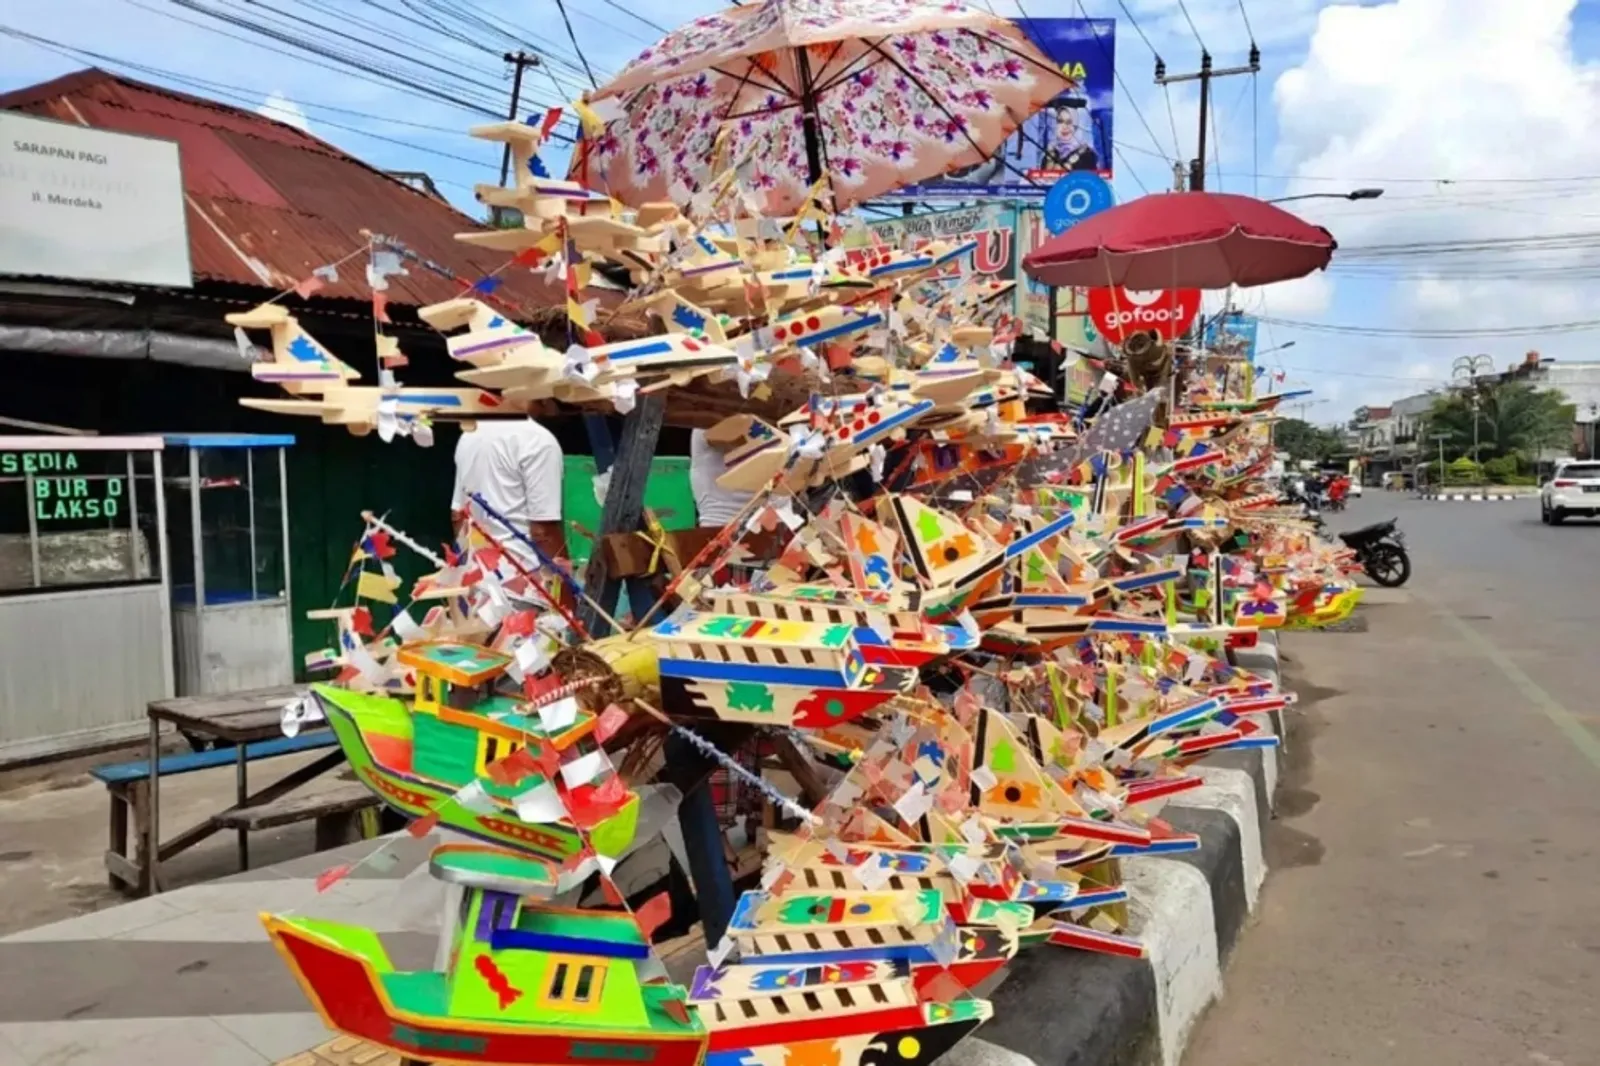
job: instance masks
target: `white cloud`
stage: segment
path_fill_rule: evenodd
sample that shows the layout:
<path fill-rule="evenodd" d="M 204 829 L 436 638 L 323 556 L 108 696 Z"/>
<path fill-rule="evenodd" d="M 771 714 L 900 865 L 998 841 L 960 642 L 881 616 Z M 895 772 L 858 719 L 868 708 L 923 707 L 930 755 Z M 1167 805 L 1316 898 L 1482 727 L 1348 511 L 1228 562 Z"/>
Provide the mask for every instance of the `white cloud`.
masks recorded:
<path fill-rule="evenodd" d="M 1450 328 L 1524 325 L 1595 317 L 1596 280 L 1563 274 L 1560 268 L 1594 261 L 1596 247 L 1487 250 L 1467 254 L 1370 257 L 1361 248 L 1404 243 L 1535 237 L 1598 228 L 1582 216 L 1600 217 L 1600 182 L 1471 183 L 1474 178 L 1544 178 L 1600 174 L 1600 66 L 1575 58 L 1571 44 L 1575 0 L 1398 0 L 1374 6 L 1334 5 L 1320 11 L 1304 62 L 1281 75 L 1275 86 L 1278 165 L 1299 176 L 1289 192 L 1339 191 L 1363 185 L 1387 185 L 1384 200 L 1356 204 L 1313 200 L 1296 205 L 1340 238 L 1333 274 L 1342 281 L 1359 279 L 1384 297 L 1342 320 Z M 1579 352 L 1593 344 L 1592 334 L 1542 338 L 1547 348 Z M 1460 342 L 1520 353 L 1528 338 Z M 1420 179 L 1444 178 L 1466 179 L 1466 184 L 1436 185 Z"/>
<path fill-rule="evenodd" d="M 258 114 L 284 123 L 307 133 L 311 133 L 309 122 L 304 110 L 280 91 L 275 90 L 267 95 L 263 103 L 256 110 Z"/>

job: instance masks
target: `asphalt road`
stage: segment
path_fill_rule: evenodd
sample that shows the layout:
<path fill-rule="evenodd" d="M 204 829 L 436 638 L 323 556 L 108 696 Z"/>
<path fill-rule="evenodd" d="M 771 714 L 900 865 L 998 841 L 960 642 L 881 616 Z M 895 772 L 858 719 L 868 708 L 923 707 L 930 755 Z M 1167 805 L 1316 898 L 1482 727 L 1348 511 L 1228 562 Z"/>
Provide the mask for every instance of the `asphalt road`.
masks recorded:
<path fill-rule="evenodd" d="M 1255 917 L 1225 973 L 1226 997 L 1200 1023 L 1185 1062 L 1190 1066 L 1318 1066 L 1325 1063 L 1578 1066 L 1600 1064 L 1600 631 L 1600 524 L 1540 525 L 1536 503 L 1436 503 L 1372 492 L 1329 523 L 1343 529 L 1398 515 L 1415 559 L 1413 581 L 1401 591 L 1372 590 L 1365 631 L 1285 635 L 1285 679 L 1303 695 L 1278 814 L 1266 844 L 1271 873 Z"/>

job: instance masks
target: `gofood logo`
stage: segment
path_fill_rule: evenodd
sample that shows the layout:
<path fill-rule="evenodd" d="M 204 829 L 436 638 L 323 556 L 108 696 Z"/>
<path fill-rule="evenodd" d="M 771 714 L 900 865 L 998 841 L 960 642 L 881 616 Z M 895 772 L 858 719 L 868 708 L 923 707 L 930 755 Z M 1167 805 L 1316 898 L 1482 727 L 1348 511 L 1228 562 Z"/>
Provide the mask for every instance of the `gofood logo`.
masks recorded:
<path fill-rule="evenodd" d="M 1111 314 L 1105 317 L 1120 326 L 1157 326 L 1171 323 L 1185 317 L 1183 309 L 1172 300 L 1163 305 L 1157 305 L 1169 294 L 1164 290 L 1137 290 L 1125 289 Z"/>

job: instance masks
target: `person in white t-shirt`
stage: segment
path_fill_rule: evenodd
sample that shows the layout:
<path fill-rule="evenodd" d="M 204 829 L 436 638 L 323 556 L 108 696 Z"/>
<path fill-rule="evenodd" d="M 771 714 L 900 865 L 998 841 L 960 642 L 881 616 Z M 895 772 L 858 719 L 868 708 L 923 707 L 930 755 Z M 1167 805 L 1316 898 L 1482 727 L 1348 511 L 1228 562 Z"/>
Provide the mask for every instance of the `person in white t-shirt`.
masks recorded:
<path fill-rule="evenodd" d="M 538 545 L 549 558 L 564 559 L 567 553 L 562 518 L 562 480 L 564 457 L 558 441 L 548 429 L 531 419 L 482 421 L 471 431 L 462 433 L 455 451 L 455 485 L 451 504 L 460 543 L 469 543 L 465 519 L 471 511 L 471 493 L 481 494 L 486 502 Z M 538 566 L 535 554 L 504 530 L 500 523 L 479 511 L 472 516 L 530 571 Z"/>
<path fill-rule="evenodd" d="M 716 481 L 727 469 L 723 452 L 710 442 L 704 429 L 694 429 L 691 435 L 690 455 L 691 461 L 690 471 L 692 488 L 700 527 L 721 528 L 735 519 L 753 497 L 753 493 L 727 490 L 718 486 Z"/>

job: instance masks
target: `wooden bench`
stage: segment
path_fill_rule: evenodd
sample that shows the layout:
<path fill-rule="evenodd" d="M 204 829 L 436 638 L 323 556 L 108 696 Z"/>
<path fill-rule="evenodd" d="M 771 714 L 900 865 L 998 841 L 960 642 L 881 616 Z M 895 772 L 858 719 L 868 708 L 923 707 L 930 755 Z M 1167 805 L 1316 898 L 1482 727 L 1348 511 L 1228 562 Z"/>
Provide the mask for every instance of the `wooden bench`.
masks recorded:
<path fill-rule="evenodd" d="M 328 790 L 309 795 L 287 796 L 267 803 L 225 811 L 214 818 L 219 828 L 256 831 L 280 827 L 315 819 L 315 849 L 321 851 L 377 835 L 377 818 L 366 815 L 381 806 L 380 797 L 358 782 L 348 781 Z"/>
<path fill-rule="evenodd" d="M 151 836 L 149 792 L 151 772 L 148 758 L 93 768 L 90 775 L 106 784 L 110 799 L 109 844 L 105 860 L 111 887 L 148 891 L 151 862 L 149 842 Z M 247 744 L 244 750 L 246 762 L 338 746 L 336 739 L 330 730 L 319 730 L 294 737 L 281 737 Z M 157 774 L 167 777 L 238 764 L 238 752 L 232 747 L 160 756 L 157 765 Z M 161 846 L 162 860 L 181 849 L 176 841 Z M 129 857 L 130 816 L 133 824 L 134 853 Z"/>

